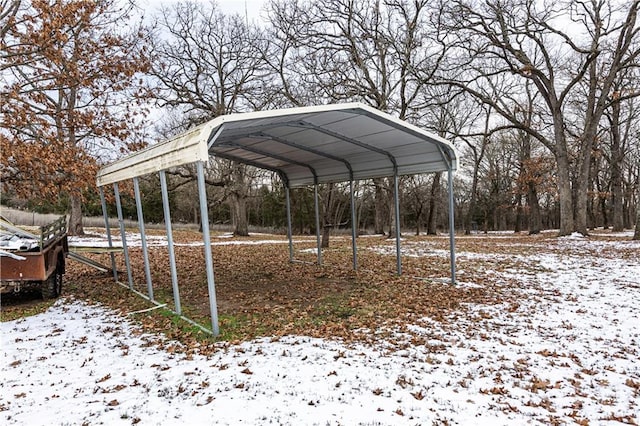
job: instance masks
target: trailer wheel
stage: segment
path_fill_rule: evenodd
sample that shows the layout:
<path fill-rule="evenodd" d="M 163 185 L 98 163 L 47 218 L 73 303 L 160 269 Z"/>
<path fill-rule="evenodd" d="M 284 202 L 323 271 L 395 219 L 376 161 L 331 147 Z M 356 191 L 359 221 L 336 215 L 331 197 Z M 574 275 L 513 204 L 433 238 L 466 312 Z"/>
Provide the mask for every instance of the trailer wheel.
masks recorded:
<path fill-rule="evenodd" d="M 63 276 L 62 271 L 59 265 L 58 266 L 52 275 L 47 279 L 42 288 L 42 294 L 44 299 L 50 299 L 58 297 L 61 293 L 62 289 Z"/>

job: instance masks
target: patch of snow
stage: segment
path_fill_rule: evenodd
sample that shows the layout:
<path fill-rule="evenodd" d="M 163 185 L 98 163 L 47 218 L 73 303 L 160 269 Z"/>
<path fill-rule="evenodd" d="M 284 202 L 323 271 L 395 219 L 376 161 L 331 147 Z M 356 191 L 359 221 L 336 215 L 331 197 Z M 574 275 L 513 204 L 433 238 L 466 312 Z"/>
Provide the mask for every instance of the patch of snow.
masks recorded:
<path fill-rule="evenodd" d="M 564 236 L 560 237 L 559 236 L 560 240 L 582 240 L 588 237 L 586 236 L 581 233 L 577 232 L 574 232 L 569 235 Z"/>
<path fill-rule="evenodd" d="M 68 239 L 69 245 L 77 247 L 108 247 L 108 239 L 106 234 L 88 237 L 70 236 Z M 289 240 L 279 239 L 251 240 L 241 240 L 223 241 L 212 241 L 211 246 L 238 245 L 252 245 L 275 244 L 287 244 Z M 162 236 L 146 235 L 146 243 L 149 248 L 156 247 L 166 247 L 168 243 L 166 236 Z M 125 236 L 128 247 L 142 247 L 142 238 L 140 233 L 131 233 L 127 232 Z M 183 243 L 174 242 L 174 246 L 196 247 L 205 245 L 203 241 L 194 241 Z M 112 243 L 113 247 L 122 247 L 122 240 L 117 234 L 112 237 Z M 295 238 L 293 243 L 315 242 L 315 239 L 303 238 Z M 233 235 L 224 234 L 223 236 L 218 236 L 217 238 L 227 239 L 232 237 Z"/>
<path fill-rule="evenodd" d="M 456 280 L 456 287 L 463 288 L 482 288 L 483 286 L 479 284 L 470 282 L 461 282 L 463 281 Z M 461 271 L 457 271 L 457 275 L 462 275 Z M 449 284 L 448 280 L 446 283 Z"/>
<path fill-rule="evenodd" d="M 298 251 L 301 253 L 307 253 L 316 254 L 318 253 L 317 248 L 318 247 L 315 247 L 313 248 L 302 249 Z"/>

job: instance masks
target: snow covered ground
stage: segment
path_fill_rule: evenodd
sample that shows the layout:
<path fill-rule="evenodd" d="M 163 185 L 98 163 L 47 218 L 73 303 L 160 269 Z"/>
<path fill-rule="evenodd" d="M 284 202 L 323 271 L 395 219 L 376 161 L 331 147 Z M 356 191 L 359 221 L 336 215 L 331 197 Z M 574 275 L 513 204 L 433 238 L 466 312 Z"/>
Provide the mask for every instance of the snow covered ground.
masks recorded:
<path fill-rule="evenodd" d="M 288 240 L 283 239 L 247 240 L 228 240 L 233 237 L 233 233 L 226 233 L 213 237 L 211 244 L 212 246 L 227 245 L 250 245 L 273 244 L 288 244 Z M 92 237 L 82 236 L 70 236 L 68 239 L 69 245 L 76 247 L 108 247 L 108 240 L 106 234 L 96 234 Z M 166 247 L 168 243 L 167 237 L 163 235 L 146 235 L 146 243 L 148 247 Z M 134 232 L 126 232 L 125 239 L 128 247 L 142 247 L 142 238 L 140 233 Z M 174 242 L 174 246 L 203 246 L 204 242 L 201 240 L 183 243 Z M 112 245 L 115 247 L 123 247 L 122 240 L 118 234 L 112 235 Z M 303 242 L 315 242 L 315 239 L 307 238 L 295 238 L 294 241 L 298 243 Z M 252 233 L 251 236 L 259 236 L 265 234 L 256 233 Z M 220 239 L 223 241 L 215 241 Z"/>
<path fill-rule="evenodd" d="M 222 345 L 213 356 L 187 356 L 155 345 L 159 337 L 145 334 L 111 310 L 77 301 L 60 301 L 43 314 L 1 324 L 0 423 L 5 424 L 45 425 L 58 424 L 274 424 L 309 425 L 520 424 L 638 424 L 640 420 L 640 255 L 620 258 L 618 250 L 640 253 L 638 242 L 566 238 L 547 241 L 537 255 L 527 256 L 527 270 L 485 271 L 497 281 L 513 286 L 513 296 L 500 305 L 475 305 L 454 314 L 446 325 L 426 318 L 372 347 L 298 336 L 275 339 L 265 338 L 238 345 Z M 415 255 L 424 255 L 417 246 L 410 246 Z"/>

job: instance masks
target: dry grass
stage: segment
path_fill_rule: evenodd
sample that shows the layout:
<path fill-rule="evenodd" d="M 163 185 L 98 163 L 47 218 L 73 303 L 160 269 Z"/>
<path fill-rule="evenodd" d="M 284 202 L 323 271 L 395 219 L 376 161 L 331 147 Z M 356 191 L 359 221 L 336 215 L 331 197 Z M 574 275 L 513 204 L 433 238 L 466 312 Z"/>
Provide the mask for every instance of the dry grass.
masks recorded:
<path fill-rule="evenodd" d="M 0 206 L 0 214 L 5 218 L 16 225 L 21 226 L 43 226 L 51 223 L 63 215 L 51 214 L 43 214 L 21 210 L 4 206 Z M 88 217 L 86 215 L 83 219 L 83 224 L 85 228 L 104 228 L 104 218 L 101 216 L 94 216 Z M 250 232 L 272 233 L 274 232 L 284 234 L 286 230 L 282 229 L 275 230 L 271 228 L 265 227 L 250 226 Z M 193 223 L 172 223 L 173 229 L 177 229 L 198 230 L 200 225 Z M 210 230 L 218 232 L 231 232 L 234 228 L 230 225 L 220 224 L 210 224 Z M 164 223 L 145 223 L 145 227 L 151 229 L 165 229 Z M 137 228 L 138 224 L 136 220 L 124 219 L 125 228 Z M 119 224 L 117 218 L 109 217 L 109 223 L 112 229 L 118 228 Z"/>
<path fill-rule="evenodd" d="M 0 213 L 5 219 L 17 225 L 24 226 L 41 226 L 49 224 L 60 217 L 60 215 L 52 214 L 41 214 L 33 212 L 29 212 L 2 206 L 0 209 Z"/>
<path fill-rule="evenodd" d="M 16 225 L 21 226 L 43 226 L 49 224 L 63 215 L 53 214 L 44 214 L 20 210 L 4 206 L 0 207 L 0 213 L 5 218 Z M 104 227 L 104 219 L 101 217 L 84 217 L 83 222 L 84 226 L 91 227 Z M 136 223 L 131 220 L 125 220 L 126 226 L 135 227 Z M 117 226 L 118 224 L 117 219 L 110 218 L 110 226 Z"/>

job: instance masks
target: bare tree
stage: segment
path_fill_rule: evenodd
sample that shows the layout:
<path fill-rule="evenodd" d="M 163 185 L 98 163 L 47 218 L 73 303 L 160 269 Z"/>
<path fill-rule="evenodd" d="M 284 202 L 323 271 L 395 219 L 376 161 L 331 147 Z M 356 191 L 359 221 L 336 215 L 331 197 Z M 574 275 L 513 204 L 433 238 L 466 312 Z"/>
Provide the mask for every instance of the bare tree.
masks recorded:
<path fill-rule="evenodd" d="M 453 35 L 448 39 L 461 49 L 455 67 L 451 67 L 444 78 L 449 84 L 462 88 L 488 104 L 509 121 L 510 126 L 520 128 L 539 140 L 554 154 L 558 169 L 558 189 L 560 200 L 560 234 L 564 235 L 575 231 L 586 233 L 587 190 L 591 148 L 618 72 L 637 64 L 640 47 L 637 42 L 639 30 L 636 22 L 640 1 L 636 0 L 614 9 L 608 1 L 583 1 L 573 0 L 552 5 L 534 0 L 519 0 L 508 3 L 486 1 L 458 0 L 450 3 L 446 22 L 442 27 Z M 502 91 L 504 81 L 514 86 L 521 80 L 531 80 L 544 102 L 538 107 L 546 109 L 551 127 L 528 125 L 514 114 Z M 581 103 L 574 102 L 578 93 L 587 96 Z M 581 34 L 569 33 L 567 27 L 582 29 Z M 575 181 L 571 177 L 572 163 L 575 164 Z M 499 76 L 501 85 L 494 84 Z M 572 123 L 581 123 L 579 128 Z"/>
<path fill-rule="evenodd" d="M 623 170 L 630 146 L 634 141 L 632 135 L 639 130 L 634 125 L 640 117 L 640 109 L 637 104 L 638 98 L 623 97 L 627 91 L 640 89 L 635 87 L 633 82 L 638 80 L 638 71 L 628 70 L 621 74 L 613 86 L 613 91 L 610 97 L 610 106 L 605 112 L 608 125 L 606 131 L 609 137 L 609 155 L 611 196 L 613 231 L 618 233 L 624 229 L 624 194 L 623 187 L 624 183 Z"/>
<path fill-rule="evenodd" d="M 322 0 L 311 2 L 298 2 L 290 0 L 273 0 L 267 8 L 273 29 L 271 49 L 265 59 L 276 76 L 281 97 L 290 105 L 347 101 L 359 101 L 418 124 L 421 109 L 424 105 L 420 95 L 432 72 L 446 52 L 446 45 L 427 43 L 428 18 L 431 11 L 427 0 Z M 387 179 L 377 178 L 373 183 L 375 198 L 375 233 L 383 233 L 385 227 L 392 228 L 392 183 Z"/>
<path fill-rule="evenodd" d="M 256 43 L 261 39 L 258 29 L 247 25 L 239 15 L 225 16 L 213 3 L 207 4 L 185 1 L 163 10 L 159 21 L 160 29 L 157 34 L 154 49 L 157 59 L 152 72 L 160 84 L 156 96 L 161 106 L 175 108 L 199 121 L 225 114 L 247 110 L 247 99 L 258 94 L 261 80 L 260 63 L 260 50 Z"/>
<path fill-rule="evenodd" d="M 265 74 L 260 55 L 265 51 L 264 40 L 258 28 L 249 25 L 238 15 L 226 16 L 212 3 L 207 4 L 185 1 L 163 10 L 159 22 L 160 27 L 154 49 L 157 60 L 152 73 L 159 83 L 156 97 L 160 105 L 179 111 L 186 116 L 185 125 L 195 124 L 221 115 L 253 109 L 263 90 L 262 85 Z M 217 185 L 225 185 L 226 199 L 231 206 L 235 235 L 248 236 L 247 202 L 253 173 L 252 168 L 228 161 L 220 161 L 215 169 L 221 173 L 215 181 Z"/>
<path fill-rule="evenodd" d="M 533 155 L 534 150 L 533 143 L 535 140 L 529 133 L 520 129 L 516 129 L 516 137 L 519 142 L 519 159 L 518 163 L 519 171 L 516 186 L 516 196 L 520 198 L 517 201 L 518 216 L 522 215 L 520 204 L 522 195 L 526 196 L 528 211 L 528 226 L 530 235 L 540 233 L 541 229 L 541 223 L 540 208 L 538 196 L 538 186 L 542 184 L 542 180 L 545 176 L 544 171 L 544 167 L 545 163 L 540 155 L 536 156 Z M 513 101 L 515 105 L 514 115 L 522 114 L 521 121 L 528 127 L 532 127 L 534 119 L 536 119 L 535 108 L 535 100 L 538 93 L 531 90 L 531 82 L 526 81 L 524 86 L 526 97 L 521 98 L 522 103 L 515 99 Z M 515 232 L 520 232 L 520 216 L 516 221 L 516 227 Z"/>
<path fill-rule="evenodd" d="M 411 213 L 413 213 L 415 222 L 416 236 L 420 236 L 422 224 L 426 222 L 425 216 L 429 211 L 429 207 L 431 204 L 431 198 L 429 194 L 430 183 L 434 179 L 426 175 L 411 175 L 405 181 L 405 205 Z"/>
<path fill-rule="evenodd" d="M 469 137 L 465 135 L 459 135 L 460 139 L 466 144 L 468 149 L 471 154 L 473 163 L 472 166 L 472 179 L 468 208 L 463 223 L 466 234 L 470 234 L 472 227 L 472 223 L 476 214 L 476 208 L 480 175 L 479 176 L 480 167 L 485 159 L 486 150 L 491 142 L 491 137 L 489 129 L 491 117 L 491 107 L 481 107 L 480 110 L 484 111 L 484 128 L 481 134 L 474 137 Z"/>

